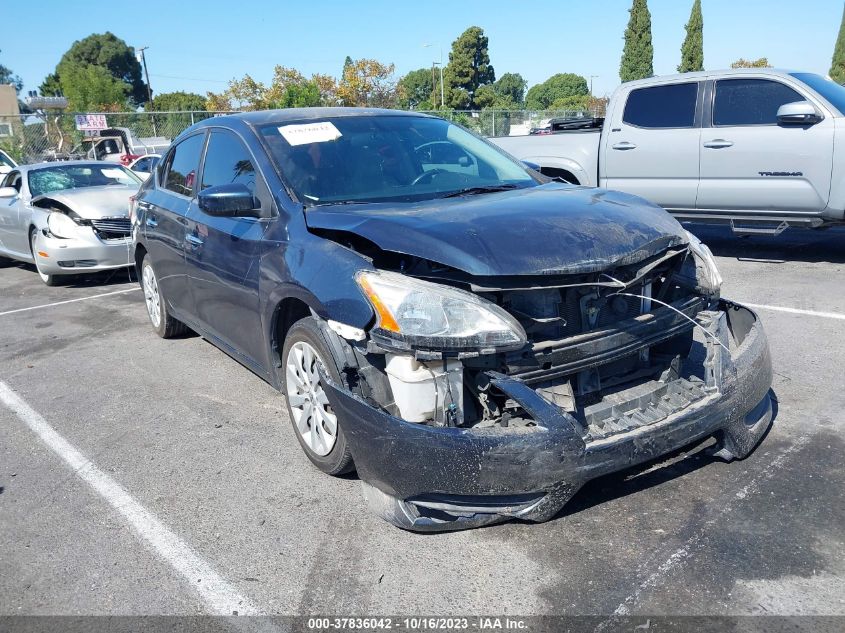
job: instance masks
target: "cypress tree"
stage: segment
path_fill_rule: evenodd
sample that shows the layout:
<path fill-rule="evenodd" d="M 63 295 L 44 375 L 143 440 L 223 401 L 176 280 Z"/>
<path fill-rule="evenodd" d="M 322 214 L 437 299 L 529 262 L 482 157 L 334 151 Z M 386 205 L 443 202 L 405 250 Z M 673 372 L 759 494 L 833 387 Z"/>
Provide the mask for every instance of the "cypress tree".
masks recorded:
<path fill-rule="evenodd" d="M 624 35 L 625 42 L 620 67 L 620 80 L 624 82 L 645 78 L 653 76 L 653 49 L 651 27 L 651 17 L 647 5 L 647 0 L 633 0 L 633 7 L 629 10 L 630 16 L 629 22 Z"/>
<path fill-rule="evenodd" d="M 703 20 L 701 8 L 701 0 L 695 0 L 691 12 L 690 18 L 685 27 L 686 31 L 686 37 L 681 49 L 681 62 L 677 69 L 681 73 L 691 72 L 704 70 L 703 37 Z"/>
<path fill-rule="evenodd" d="M 830 77 L 837 83 L 841 84 L 845 83 L 845 12 L 843 12 L 843 17 L 835 47 L 831 67 L 829 73 Z"/>

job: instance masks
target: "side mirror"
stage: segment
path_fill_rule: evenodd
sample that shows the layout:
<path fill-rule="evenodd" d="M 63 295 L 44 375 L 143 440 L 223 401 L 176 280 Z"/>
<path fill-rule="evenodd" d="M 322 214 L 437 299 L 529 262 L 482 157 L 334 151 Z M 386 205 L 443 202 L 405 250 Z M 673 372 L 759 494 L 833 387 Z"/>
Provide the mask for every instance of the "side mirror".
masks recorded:
<path fill-rule="evenodd" d="M 219 217 L 260 217 L 260 202 L 256 199 L 245 185 L 241 183 L 231 183 L 207 188 L 198 194 L 198 207 L 208 215 Z"/>
<path fill-rule="evenodd" d="M 0 187 L 0 198 L 13 198 L 18 196 L 19 192 L 13 187 Z"/>
<path fill-rule="evenodd" d="M 779 124 L 784 125 L 813 125 L 822 121 L 824 117 L 818 112 L 813 104 L 808 101 L 800 101 L 781 105 L 777 112 L 777 119 Z"/>
<path fill-rule="evenodd" d="M 523 165 L 524 166 L 530 169 L 535 171 L 540 172 L 541 168 L 542 167 L 538 164 L 533 162 L 527 161 L 521 161 Z"/>

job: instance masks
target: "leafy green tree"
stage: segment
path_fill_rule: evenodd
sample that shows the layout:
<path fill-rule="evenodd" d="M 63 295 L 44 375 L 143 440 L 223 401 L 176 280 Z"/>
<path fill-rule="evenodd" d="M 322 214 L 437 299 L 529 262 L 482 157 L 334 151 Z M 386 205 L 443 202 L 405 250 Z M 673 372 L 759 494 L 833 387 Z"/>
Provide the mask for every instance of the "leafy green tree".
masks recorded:
<path fill-rule="evenodd" d="M 272 103 L 272 107 L 277 108 L 289 108 L 312 107 L 321 105 L 321 97 L 320 90 L 316 82 L 312 80 L 307 80 L 300 83 L 291 84 L 286 86 L 280 99 Z"/>
<path fill-rule="evenodd" d="M 680 73 L 699 71 L 704 70 L 703 35 L 703 19 L 701 7 L 701 0 L 695 0 L 691 12 L 690 18 L 685 27 L 686 33 L 686 37 L 681 49 L 681 62 L 677 69 Z"/>
<path fill-rule="evenodd" d="M 589 91 L 587 80 L 582 76 L 572 73 L 559 73 L 551 77 L 544 82 L 536 85 L 529 89 L 525 99 L 525 104 L 528 109 L 535 110 L 542 110 L 550 108 L 556 101 L 572 97 L 589 97 Z"/>
<path fill-rule="evenodd" d="M 741 58 L 730 65 L 734 69 L 747 68 L 770 68 L 771 66 L 765 56 L 756 60 L 748 60 Z"/>
<path fill-rule="evenodd" d="M 21 78 L 13 73 L 12 70 L 1 64 L 0 65 L 0 84 L 14 84 L 17 93 L 20 93 L 23 86 L 23 82 Z"/>
<path fill-rule="evenodd" d="M 845 83 L 845 11 L 843 11 L 843 16 L 833 54 L 831 67 L 829 73 L 831 79 L 840 84 Z"/>
<path fill-rule="evenodd" d="M 452 44 L 452 49 L 449 55 L 449 61 L 444 71 L 444 83 L 447 89 L 447 106 L 458 109 L 480 109 L 480 105 L 475 102 L 475 95 L 480 86 L 491 84 L 495 81 L 495 70 L 490 64 L 488 49 L 488 39 L 481 27 L 473 26 L 464 31 Z"/>
<path fill-rule="evenodd" d="M 177 92 L 164 93 L 154 96 L 152 104 L 152 109 L 160 112 L 165 111 L 206 111 L 206 101 L 204 97 L 195 93 L 189 93 L 182 91 L 175 91 Z"/>
<path fill-rule="evenodd" d="M 146 85 L 141 78 L 141 66 L 135 56 L 134 49 L 128 46 L 126 42 L 109 32 L 101 34 L 93 34 L 79 41 L 75 41 L 71 47 L 62 57 L 53 74 L 47 76 L 41 86 L 41 92 L 45 95 L 55 94 L 60 90 L 70 99 L 68 89 L 77 94 L 85 91 L 84 87 L 70 85 L 70 76 L 79 77 L 78 67 L 92 66 L 106 70 L 114 80 L 126 84 L 129 101 L 134 105 L 140 105 L 146 102 L 148 97 Z"/>
<path fill-rule="evenodd" d="M 624 45 L 620 68 L 620 80 L 624 82 L 650 77 L 654 75 L 653 66 L 653 48 L 651 26 L 651 16 L 647 4 L 647 0 L 633 0 L 633 7 L 629 10 L 630 16 L 629 22 L 624 35 Z"/>
<path fill-rule="evenodd" d="M 432 98 L 433 88 L 432 69 L 428 68 L 421 68 L 409 72 L 400 79 L 397 86 L 398 90 L 397 104 L 402 108 L 407 109 L 430 109 Z M 421 108 L 421 105 L 427 105 L 427 108 Z"/>
<path fill-rule="evenodd" d="M 68 110 L 72 112 L 99 111 L 118 111 L 127 109 L 130 86 L 124 82 L 116 79 L 106 68 L 99 66 L 79 64 L 69 64 L 63 68 L 61 78 L 64 94 L 68 100 Z"/>
<path fill-rule="evenodd" d="M 527 84 L 526 80 L 518 73 L 504 73 L 493 85 L 493 89 L 496 95 L 499 99 L 508 100 L 512 102 L 514 106 L 519 107 L 524 103 Z"/>

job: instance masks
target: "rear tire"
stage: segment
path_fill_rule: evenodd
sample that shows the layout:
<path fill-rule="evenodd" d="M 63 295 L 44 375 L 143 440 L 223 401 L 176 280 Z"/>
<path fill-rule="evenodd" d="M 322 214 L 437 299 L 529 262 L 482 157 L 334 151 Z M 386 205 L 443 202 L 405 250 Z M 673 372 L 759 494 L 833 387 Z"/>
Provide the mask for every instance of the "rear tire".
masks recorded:
<path fill-rule="evenodd" d="M 318 366 L 337 384 L 342 384 L 340 370 L 314 317 L 306 317 L 296 322 L 290 329 L 285 340 L 282 357 L 284 365 L 287 409 L 295 435 L 307 457 L 320 470 L 330 475 L 340 475 L 354 470 L 354 464 L 340 421 L 332 409 L 326 396 L 324 383 L 318 372 Z"/>
<path fill-rule="evenodd" d="M 149 255 L 147 253 L 142 260 L 141 269 L 141 283 L 148 315 L 153 329 L 160 338 L 168 339 L 185 333 L 188 329 L 183 323 L 171 316 L 167 308 L 166 301 L 159 287 L 156 274 L 150 261 Z"/>
<path fill-rule="evenodd" d="M 37 231 L 34 227 L 30 232 L 30 244 L 33 260 L 37 273 L 44 284 L 50 287 L 54 287 L 60 285 L 63 276 L 43 273 L 39 266 L 39 256 L 36 247 Z"/>

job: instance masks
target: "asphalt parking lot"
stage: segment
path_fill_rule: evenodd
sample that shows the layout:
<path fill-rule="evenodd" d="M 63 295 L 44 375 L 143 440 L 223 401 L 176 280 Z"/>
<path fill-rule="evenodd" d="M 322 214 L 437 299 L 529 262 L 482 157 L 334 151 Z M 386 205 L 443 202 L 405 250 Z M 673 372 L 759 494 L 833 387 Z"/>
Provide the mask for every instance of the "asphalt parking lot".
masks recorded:
<path fill-rule="evenodd" d="M 511 523 L 458 533 L 422 535 L 402 531 L 368 514 L 356 477 L 329 478 L 310 465 L 294 438 L 280 394 L 198 336 L 165 341 L 151 333 L 140 292 L 124 271 L 77 280 L 57 288 L 46 288 L 29 265 L 0 267 L 0 390 L 7 384 L 5 404 L 0 397 L 0 614 L 194 614 L 232 611 L 278 614 L 679 614 L 845 614 L 845 459 L 845 379 L 845 228 L 814 232 L 790 230 L 778 237 L 739 238 L 720 228 L 693 229 L 715 252 L 725 282 L 722 295 L 757 306 L 772 345 L 778 413 L 771 430 L 748 460 L 724 464 L 701 445 L 644 468 L 599 479 L 586 486 L 560 516 L 545 524 Z M 9 405 L 12 397 L 29 409 Z"/>

